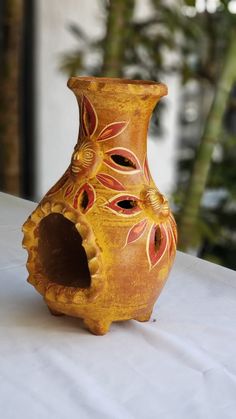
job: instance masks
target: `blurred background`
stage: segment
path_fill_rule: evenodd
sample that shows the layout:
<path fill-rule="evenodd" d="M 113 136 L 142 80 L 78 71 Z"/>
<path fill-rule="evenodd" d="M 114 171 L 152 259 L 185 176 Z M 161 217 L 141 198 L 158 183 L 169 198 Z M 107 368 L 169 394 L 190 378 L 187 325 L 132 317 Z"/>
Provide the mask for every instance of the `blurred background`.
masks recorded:
<path fill-rule="evenodd" d="M 148 151 L 150 168 L 157 185 L 169 198 L 178 223 L 179 237 L 179 249 L 236 270 L 236 0 L 38 0 L 0 0 L 0 191 L 38 201 L 63 173 L 69 162 L 77 139 L 79 116 L 75 98 L 65 85 L 70 75 L 89 75 L 159 80 L 168 84 L 169 94 L 154 112 L 149 131 Z"/>

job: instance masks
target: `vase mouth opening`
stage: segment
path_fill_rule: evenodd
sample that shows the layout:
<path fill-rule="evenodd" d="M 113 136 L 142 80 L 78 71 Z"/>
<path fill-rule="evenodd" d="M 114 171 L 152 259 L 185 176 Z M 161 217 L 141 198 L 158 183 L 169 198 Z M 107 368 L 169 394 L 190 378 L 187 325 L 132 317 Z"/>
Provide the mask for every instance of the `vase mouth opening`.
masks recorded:
<path fill-rule="evenodd" d="M 71 77 L 68 81 L 68 86 L 71 90 L 80 89 L 85 89 L 110 93 L 121 92 L 126 92 L 130 94 L 137 94 L 157 96 L 161 97 L 167 95 L 168 91 L 167 86 L 163 83 L 155 81 L 149 80 L 137 80 L 121 78 L 98 77 L 88 76 L 80 76 L 76 77 Z"/>

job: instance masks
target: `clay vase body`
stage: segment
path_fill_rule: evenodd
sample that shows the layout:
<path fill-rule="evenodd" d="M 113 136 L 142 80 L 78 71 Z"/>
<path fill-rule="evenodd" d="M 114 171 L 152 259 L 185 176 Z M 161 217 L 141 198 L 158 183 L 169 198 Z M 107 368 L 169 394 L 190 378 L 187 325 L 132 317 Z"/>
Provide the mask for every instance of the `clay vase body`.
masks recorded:
<path fill-rule="evenodd" d="M 172 265 L 176 251 L 176 226 L 166 199 L 155 186 L 148 168 L 147 155 L 147 131 L 152 110 L 161 97 L 167 93 L 167 87 L 161 83 L 87 77 L 74 77 L 69 80 L 68 86 L 75 94 L 78 101 L 80 113 L 80 125 L 78 141 L 74 149 L 70 165 L 58 182 L 51 188 L 25 223 L 23 227 L 24 236 L 23 243 L 29 254 L 27 265 L 29 276 L 28 280 L 43 296 L 47 305 L 53 314 L 65 314 L 82 318 L 90 331 L 96 334 L 105 334 L 109 329 L 110 324 L 115 321 L 131 319 L 145 321 L 149 319 L 155 302 L 162 289 Z"/>

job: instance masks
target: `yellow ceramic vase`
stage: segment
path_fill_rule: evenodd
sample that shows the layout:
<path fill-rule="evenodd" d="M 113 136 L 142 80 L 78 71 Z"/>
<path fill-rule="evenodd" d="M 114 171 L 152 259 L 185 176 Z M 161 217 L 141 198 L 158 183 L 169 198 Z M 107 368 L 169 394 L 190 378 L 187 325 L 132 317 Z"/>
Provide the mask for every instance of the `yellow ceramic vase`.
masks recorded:
<path fill-rule="evenodd" d="M 106 334 L 112 322 L 131 319 L 145 322 L 149 319 L 155 302 L 162 289 L 172 265 L 176 251 L 176 226 L 166 199 L 155 186 L 148 168 L 146 145 L 148 125 L 153 108 L 163 95 L 167 94 L 167 86 L 156 82 L 86 77 L 72 77 L 67 84 L 75 94 L 80 108 L 80 126 L 78 140 L 73 152 L 70 165 L 58 182 L 51 188 L 25 223 L 23 227 L 24 236 L 23 245 L 28 251 L 27 267 L 29 272 L 28 280 L 44 298 L 51 312 L 56 315 L 65 314 L 82 318 L 90 331 L 99 335 Z"/>

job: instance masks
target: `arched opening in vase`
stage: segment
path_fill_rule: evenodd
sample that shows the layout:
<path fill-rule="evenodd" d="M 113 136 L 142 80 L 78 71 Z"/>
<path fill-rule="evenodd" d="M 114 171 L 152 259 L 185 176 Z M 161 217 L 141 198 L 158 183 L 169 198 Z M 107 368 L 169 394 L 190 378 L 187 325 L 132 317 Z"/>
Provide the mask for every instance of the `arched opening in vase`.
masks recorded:
<path fill-rule="evenodd" d="M 82 245 L 82 239 L 74 224 L 59 213 L 53 213 L 42 219 L 39 225 L 39 235 L 38 254 L 42 272 L 48 280 L 58 284 L 70 287 L 87 288 L 91 286 L 91 280 L 86 253 Z"/>

